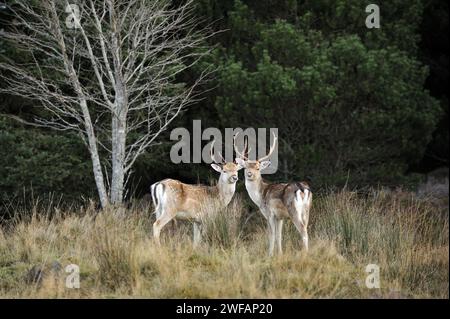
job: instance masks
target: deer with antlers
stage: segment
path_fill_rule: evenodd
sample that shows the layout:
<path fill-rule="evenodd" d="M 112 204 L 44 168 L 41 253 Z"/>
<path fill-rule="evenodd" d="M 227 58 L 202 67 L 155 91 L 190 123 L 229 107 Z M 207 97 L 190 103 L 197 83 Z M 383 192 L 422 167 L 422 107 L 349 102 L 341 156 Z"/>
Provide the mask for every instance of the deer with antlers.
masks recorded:
<path fill-rule="evenodd" d="M 236 148 L 236 141 L 234 144 L 235 151 L 239 158 L 236 158 L 236 162 L 240 165 L 245 168 L 245 185 L 248 193 L 253 202 L 256 204 L 267 221 L 269 230 L 269 256 L 273 255 L 276 241 L 278 253 L 282 254 L 282 228 L 284 219 L 291 219 L 301 236 L 304 248 L 308 250 L 308 234 L 307 229 L 309 216 L 309 212 L 312 202 L 312 194 L 309 185 L 305 182 L 281 183 L 267 183 L 261 176 L 261 172 L 271 164 L 269 157 L 271 156 L 277 144 L 277 137 L 273 133 L 273 144 L 270 149 L 268 154 L 256 160 L 248 160 L 247 141 L 244 142 L 244 148 L 242 153 Z"/>
<path fill-rule="evenodd" d="M 220 161 L 216 161 L 213 152 L 214 140 L 211 144 L 210 155 L 213 162 L 210 167 L 221 174 L 215 186 L 197 185 L 186 184 L 174 179 L 166 179 L 156 183 L 151 186 L 151 192 L 153 201 L 155 208 L 156 220 L 153 225 L 153 235 L 158 244 L 160 243 L 160 233 L 162 228 L 169 222 L 174 219 L 179 220 L 188 220 L 193 221 L 194 229 L 194 235 L 193 242 L 195 247 L 201 241 L 201 225 L 204 212 L 203 205 L 209 202 L 219 203 L 219 207 L 226 207 L 231 200 L 235 192 L 236 183 L 238 179 L 238 172 L 242 167 L 238 163 L 232 162 L 226 162 L 220 154 Z"/>

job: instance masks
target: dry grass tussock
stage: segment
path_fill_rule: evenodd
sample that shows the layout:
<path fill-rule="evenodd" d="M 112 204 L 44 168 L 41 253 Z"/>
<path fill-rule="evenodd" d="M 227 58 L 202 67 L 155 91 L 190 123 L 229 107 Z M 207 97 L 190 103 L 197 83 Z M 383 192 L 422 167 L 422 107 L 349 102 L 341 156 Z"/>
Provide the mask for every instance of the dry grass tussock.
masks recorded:
<path fill-rule="evenodd" d="M 411 193 L 393 193 L 376 190 L 365 196 L 344 191 L 316 197 L 311 213 L 310 230 L 310 250 L 307 254 L 301 250 L 300 237 L 291 223 L 287 223 L 284 232 L 284 255 L 271 258 L 267 257 L 267 243 L 266 226 L 259 213 L 238 195 L 227 209 L 220 209 L 211 204 L 210 211 L 204 221 L 204 239 L 199 248 L 193 249 L 191 241 L 192 232 L 189 223 L 179 223 L 175 232 L 163 230 L 161 247 L 156 246 L 152 240 L 151 227 L 154 218 L 149 207 L 138 205 L 124 211 L 110 209 L 98 215 L 92 206 L 75 211 L 44 213 L 37 206 L 30 212 L 19 212 L 14 221 L 4 222 L 0 229 L 0 297 L 9 298 L 96 298 L 139 297 L 164 298 L 241 298 L 365 298 L 369 297 L 394 298 L 411 297 L 448 298 L 449 284 L 449 238 L 448 209 L 442 210 L 427 199 L 418 199 Z M 368 289 L 365 285 L 365 266 L 371 263 L 379 265 L 381 289 Z M 65 286 L 67 274 L 64 267 L 74 263 L 80 268 L 80 289 L 70 289 Z"/>

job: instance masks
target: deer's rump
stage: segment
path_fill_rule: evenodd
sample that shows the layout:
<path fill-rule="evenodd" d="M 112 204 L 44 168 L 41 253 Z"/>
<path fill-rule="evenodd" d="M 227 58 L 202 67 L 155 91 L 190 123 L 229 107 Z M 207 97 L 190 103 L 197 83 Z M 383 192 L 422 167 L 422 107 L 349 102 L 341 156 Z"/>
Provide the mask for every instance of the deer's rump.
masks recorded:
<path fill-rule="evenodd" d="M 287 218 L 292 217 L 293 214 L 297 213 L 296 204 L 297 196 L 301 196 L 301 198 L 305 198 L 307 193 L 311 194 L 309 185 L 305 182 L 293 182 L 291 183 L 269 184 L 265 189 L 263 193 L 263 197 L 265 200 L 264 204 L 279 218 Z"/>

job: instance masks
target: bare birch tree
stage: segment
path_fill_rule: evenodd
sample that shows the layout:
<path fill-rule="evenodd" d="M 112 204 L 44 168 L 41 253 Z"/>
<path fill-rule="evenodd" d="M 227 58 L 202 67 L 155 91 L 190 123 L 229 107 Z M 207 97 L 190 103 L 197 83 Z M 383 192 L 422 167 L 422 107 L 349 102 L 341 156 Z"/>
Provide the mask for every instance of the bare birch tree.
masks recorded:
<path fill-rule="evenodd" d="M 120 204 L 123 200 L 126 181 L 137 158 L 151 145 L 181 111 L 195 99 L 197 84 L 206 76 L 204 71 L 192 85 L 177 83 L 177 77 L 209 51 L 204 45 L 208 33 L 204 30 L 198 30 L 198 22 L 193 13 L 193 0 L 189 0 L 180 6 L 175 6 L 165 0 L 42 0 L 16 2 L 10 9 L 14 17 L 12 25 L 0 33 L 1 38 L 14 42 L 15 47 L 29 54 L 29 61 L 21 63 L 12 59 L 0 64 L 0 79 L 7 84 L 2 91 L 34 100 L 45 109 L 48 116 L 36 118 L 34 124 L 59 130 L 71 130 L 77 132 L 87 146 L 90 153 L 96 185 L 102 207 L 112 204 Z M 108 154 L 107 158 L 101 158 L 101 154 Z"/>

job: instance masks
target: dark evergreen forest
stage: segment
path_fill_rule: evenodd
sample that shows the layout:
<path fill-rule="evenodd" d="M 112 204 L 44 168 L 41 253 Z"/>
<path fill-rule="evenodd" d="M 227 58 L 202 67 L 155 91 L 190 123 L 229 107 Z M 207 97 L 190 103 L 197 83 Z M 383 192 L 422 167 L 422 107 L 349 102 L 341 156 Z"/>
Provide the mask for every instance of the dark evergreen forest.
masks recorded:
<path fill-rule="evenodd" d="M 441 167 L 448 167 L 449 156 L 448 109 L 448 2 L 435 0 L 409 0 L 379 1 L 381 20 L 380 29 L 367 29 L 365 7 L 373 1 L 347 0 L 198 0 L 195 14 L 203 20 L 199 27 L 208 25 L 219 32 L 207 40 L 213 51 L 194 67 L 180 76 L 180 81 L 190 83 L 206 68 L 214 68 L 215 72 L 209 81 L 202 85 L 202 99 L 184 111 L 159 139 L 136 163 L 128 186 L 128 196 L 142 197 L 154 181 L 167 177 L 177 178 L 185 182 L 206 182 L 216 175 L 207 164 L 171 164 L 168 151 L 174 142 L 169 139 L 170 130 L 176 127 L 192 128 L 192 120 L 201 119 L 203 128 L 250 127 L 275 127 L 279 129 L 280 143 L 279 149 L 280 167 L 278 173 L 267 178 L 274 180 L 298 180 L 308 178 L 316 189 L 331 187 L 399 186 L 412 187 L 422 180 L 427 173 Z M 0 100 L 0 201 L 7 202 L 30 196 L 47 196 L 53 192 L 70 202 L 97 197 L 89 152 L 75 134 L 30 126 L 16 120 L 14 116 L 29 122 L 43 110 L 33 101 L 2 93 Z M 0 60 L 20 59 L 20 52 L 0 38 Z M 13 22 L 6 4 L 0 7 L 1 22 L 0 29 Z"/>

